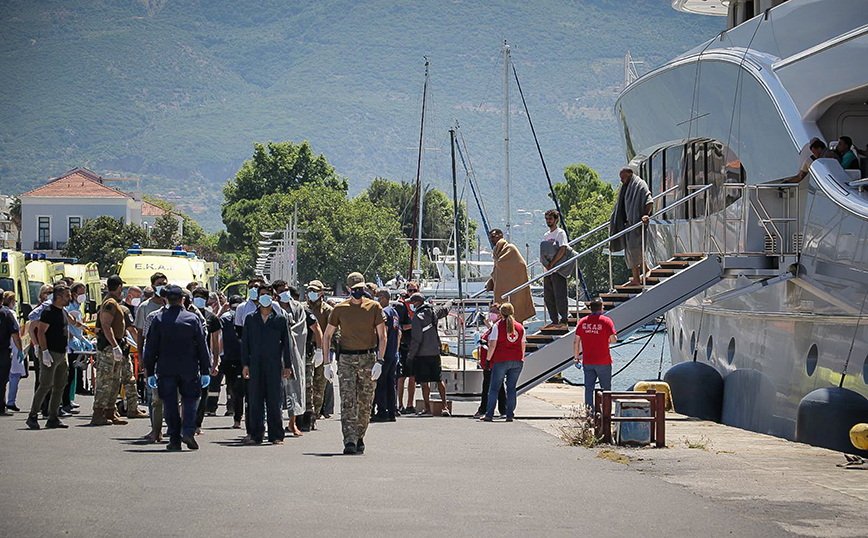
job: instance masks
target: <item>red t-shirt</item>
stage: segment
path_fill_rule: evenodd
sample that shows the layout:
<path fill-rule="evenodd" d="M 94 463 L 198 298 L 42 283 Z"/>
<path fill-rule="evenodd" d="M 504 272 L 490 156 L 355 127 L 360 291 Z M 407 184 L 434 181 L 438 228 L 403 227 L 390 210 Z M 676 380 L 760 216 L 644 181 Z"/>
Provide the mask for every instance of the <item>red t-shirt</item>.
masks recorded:
<path fill-rule="evenodd" d="M 616 334 L 613 321 L 607 316 L 600 314 L 591 314 L 579 320 L 576 331 L 577 336 L 581 339 L 582 360 L 584 364 L 595 365 L 607 365 L 612 363 L 609 347 L 609 336 Z"/>

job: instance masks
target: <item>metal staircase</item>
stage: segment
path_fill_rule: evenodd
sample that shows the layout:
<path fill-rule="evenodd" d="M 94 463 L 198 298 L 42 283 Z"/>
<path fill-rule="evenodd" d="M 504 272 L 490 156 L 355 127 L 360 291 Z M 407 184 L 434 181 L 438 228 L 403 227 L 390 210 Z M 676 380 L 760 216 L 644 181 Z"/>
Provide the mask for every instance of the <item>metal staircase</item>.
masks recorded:
<path fill-rule="evenodd" d="M 648 274 L 645 287 L 624 285 L 614 286 L 614 291 L 601 295 L 606 313 L 613 321 L 620 337 L 624 337 L 641 327 L 649 321 L 707 289 L 721 280 L 724 271 L 723 256 L 697 253 L 686 253 L 677 255 L 654 268 Z M 574 361 L 573 347 L 575 328 L 578 318 L 572 316 L 569 320 L 570 329 L 557 329 L 547 326 L 535 333 L 527 336 L 527 354 L 524 367 L 518 382 L 518 390 L 521 394 L 573 365 Z M 579 317 L 589 314 L 590 310 L 582 310 L 577 313 Z"/>

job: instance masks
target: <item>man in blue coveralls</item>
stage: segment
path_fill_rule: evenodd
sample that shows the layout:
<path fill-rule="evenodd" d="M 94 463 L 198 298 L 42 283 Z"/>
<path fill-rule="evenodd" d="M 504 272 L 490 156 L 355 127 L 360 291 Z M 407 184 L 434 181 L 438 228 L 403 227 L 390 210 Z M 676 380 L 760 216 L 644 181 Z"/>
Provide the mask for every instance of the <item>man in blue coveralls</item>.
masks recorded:
<path fill-rule="evenodd" d="M 149 386 L 157 388 L 164 407 L 164 412 L 169 438 L 168 450 L 181 450 L 182 440 L 191 451 L 199 448 L 194 437 L 197 409 L 202 387 L 207 387 L 210 382 L 211 363 L 200 318 L 182 307 L 183 290 L 175 284 L 164 287 L 162 294 L 169 306 L 155 315 L 148 332 L 145 347 L 145 366 Z M 180 392 L 183 408 L 183 425 L 178 407 L 178 396 Z"/>

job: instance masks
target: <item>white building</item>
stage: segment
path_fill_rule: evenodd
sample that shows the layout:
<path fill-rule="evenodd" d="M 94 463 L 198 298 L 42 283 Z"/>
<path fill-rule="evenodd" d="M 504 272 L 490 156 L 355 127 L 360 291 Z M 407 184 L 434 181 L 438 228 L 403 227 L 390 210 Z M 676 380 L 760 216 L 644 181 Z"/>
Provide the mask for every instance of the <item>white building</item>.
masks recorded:
<path fill-rule="evenodd" d="M 85 220 L 97 218 L 104 215 L 149 228 L 159 216 L 165 214 L 165 210 L 140 198 L 140 194 L 130 194 L 104 184 L 114 178 L 104 178 L 85 168 L 78 167 L 50 180 L 47 184 L 20 195 L 21 205 L 21 248 L 25 250 L 46 251 L 57 253 L 64 248 L 74 229 L 82 226 Z M 178 215 L 179 233 L 183 219 Z"/>

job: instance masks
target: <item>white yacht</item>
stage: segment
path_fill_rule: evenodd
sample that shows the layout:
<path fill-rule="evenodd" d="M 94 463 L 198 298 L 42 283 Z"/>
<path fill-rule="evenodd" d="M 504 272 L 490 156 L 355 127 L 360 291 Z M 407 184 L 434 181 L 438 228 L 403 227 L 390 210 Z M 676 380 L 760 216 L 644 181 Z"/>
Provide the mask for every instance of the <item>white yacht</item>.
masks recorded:
<path fill-rule="evenodd" d="M 654 240 L 648 254 L 655 264 L 686 252 L 719 257 L 722 267 L 721 280 L 667 311 L 666 320 L 673 363 L 698 360 L 714 367 L 724 377 L 722 420 L 740 427 L 812 442 L 810 433 L 796 436 L 806 396 L 817 389 L 841 387 L 865 423 L 868 417 L 859 399 L 868 396 L 868 197 L 868 159 L 857 151 L 868 146 L 868 3 L 864 0 L 673 0 L 672 7 L 685 12 L 727 16 L 725 31 L 627 85 L 615 104 L 626 160 L 657 194 L 673 189 L 657 201 L 655 209 L 665 208 L 696 192 L 693 198 L 658 216 L 649 228 Z M 812 158 L 807 145 L 815 137 L 832 145 L 843 136 L 852 138 L 858 166 L 846 171 L 835 158 Z M 810 159 L 809 173 L 800 183 L 785 183 Z"/>

